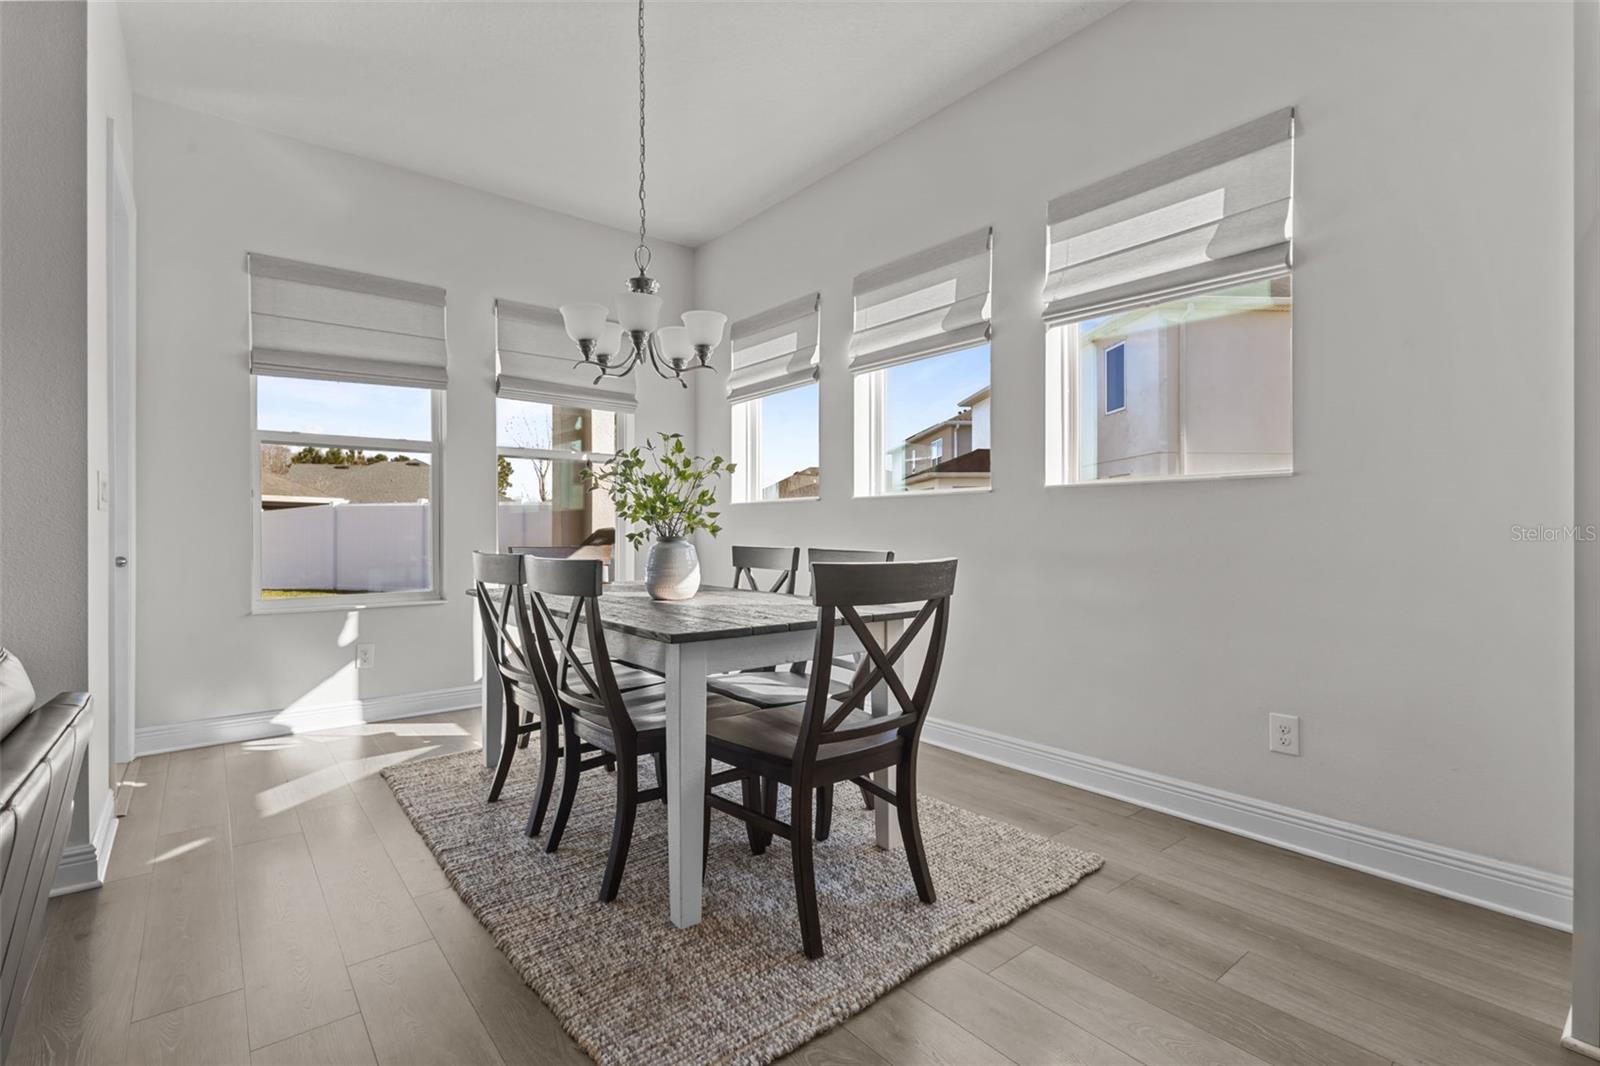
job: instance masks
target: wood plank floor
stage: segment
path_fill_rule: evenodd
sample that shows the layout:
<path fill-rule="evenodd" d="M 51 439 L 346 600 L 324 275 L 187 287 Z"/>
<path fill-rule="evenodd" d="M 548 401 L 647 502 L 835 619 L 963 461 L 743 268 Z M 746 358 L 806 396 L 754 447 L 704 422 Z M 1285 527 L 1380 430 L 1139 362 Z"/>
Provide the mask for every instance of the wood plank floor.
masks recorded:
<path fill-rule="evenodd" d="M 929 968 L 788 1060 L 804 1064 L 1265 1063 L 1584 1063 L 1557 1045 L 1567 1002 L 1568 936 L 1007 769 L 925 746 L 920 777 L 929 795 L 1105 855 L 1106 867 L 1079 886 Z M 453 891 L 377 773 L 401 760 L 478 746 L 476 714 L 461 713 L 144 758 L 128 766 L 118 800 L 125 805 L 106 887 L 53 900 L 47 939 L 12 1048 L 11 1063 L 384 1063 L 576 1063 L 589 1061 L 515 973 Z"/>

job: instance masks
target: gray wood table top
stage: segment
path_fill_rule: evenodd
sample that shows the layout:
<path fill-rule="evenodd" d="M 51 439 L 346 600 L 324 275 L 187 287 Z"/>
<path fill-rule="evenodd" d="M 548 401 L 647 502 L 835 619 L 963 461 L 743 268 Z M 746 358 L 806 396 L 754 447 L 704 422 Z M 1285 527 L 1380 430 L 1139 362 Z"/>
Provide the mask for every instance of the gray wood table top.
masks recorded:
<path fill-rule="evenodd" d="M 642 583 L 618 583 L 606 585 L 600 603 L 605 628 L 666 644 L 718 640 L 816 628 L 818 611 L 807 597 L 756 591 L 702 587 L 692 599 L 681 601 L 659 601 L 651 599 Z M 859 615 L 868 623 L 915 617 L 921 604 L 893 604 L 859 608 Z M 549 597 L 551 612 L 565 615 L 566 604 L 562 597 Z"/>

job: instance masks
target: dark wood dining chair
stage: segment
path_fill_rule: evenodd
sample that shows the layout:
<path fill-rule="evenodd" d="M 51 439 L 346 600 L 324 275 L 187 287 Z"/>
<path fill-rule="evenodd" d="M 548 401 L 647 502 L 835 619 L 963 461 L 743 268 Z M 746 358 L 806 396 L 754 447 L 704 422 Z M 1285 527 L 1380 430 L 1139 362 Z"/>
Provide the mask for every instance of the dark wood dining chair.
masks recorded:
<path fill-rule="evenodd" d="M 664 768 L 666 692 L 664 683 L 622 692 L 607 647 L 600 606 L 604 589 L 600 560 L 528 558 L 526 566 L 532 622 L 541 656 L 536 668 L 543 673 L 553 702 L 560 707 L 565 752 L 597 751 L 595 758 L 563 758 L 562 790 L 545 851 L 555 852 L 566 829 L 582 772 L 603 767 L 608 758 L 615 760 L 616 802 L 610 847 L 599 896 L 602 903 L 615 900 L 623 876 L 639 804 L 667 798 Z M 750 712 L 750 706 L 710 694 L 707 701 L 708 720 Z M 638 769 L 641 756 L 654 757 L 658 780 L 653 788 L 639 789 Z M 567 601 L 567 617 L 559 622 L 548 598 L 561 597 Z"/>
<path fill-rule="evenodd" d="M 776 578 L 766 592 L 794 594 L 800 559 L 800 548 L 763 547 L 735 545 L 730 549 L 734 571 L 733 587 L 757 591 L 762 590 L 754 574 L 757 570 L 775 572 Z"/>
<path fill-rule="evenodd" d="M 899 563 L 820 563 L 812 566 L 813 600 L 819 610 L 814 662 L 831 662 L 841 620 L 862 644 L 866 655 L 847 693 L 833 697 L 823 671 L 814 672 L 806 700 L 797 705 L 708 721 L 709 757 L 734 768 L 716 776 L 717 782 L 739 780 L 744 784 L 744 802 L 735 802 L 707 789 L 707 808 L 735 816 L 764 835 L 750 843 L 757 855 L 765 850 L 767 832 L 790 841 L 803 947 L 808 958 L 821 958 L 823 950 L 813 862 L 812 805 L 815 791 L 849 780 L 895 807 L 912 879 L 921 901 L 932 904 L 936 899 L 918 822 L 916 766 L 920 737 L 941 669 L 957 566 L 954 559 Z M 922 607 L 891 648 L 884 648 L 856 609 L 865 606 L 919 602 Z M 790 820 L 778 821 L 773 792 L 761 788 L 759 803 L 751 804 L 751 782 L 758 779 L 789 784 L 791 796 Z M 909 691 L 899 664 L 924 628 L 929 630 L 922 662 Z M 898 710 L 873 718 L 863 707 L 879 681 L 887 685 Z M 896 769 L 894 790 L 881 787 L 869 775 L 888 768 Z"/>

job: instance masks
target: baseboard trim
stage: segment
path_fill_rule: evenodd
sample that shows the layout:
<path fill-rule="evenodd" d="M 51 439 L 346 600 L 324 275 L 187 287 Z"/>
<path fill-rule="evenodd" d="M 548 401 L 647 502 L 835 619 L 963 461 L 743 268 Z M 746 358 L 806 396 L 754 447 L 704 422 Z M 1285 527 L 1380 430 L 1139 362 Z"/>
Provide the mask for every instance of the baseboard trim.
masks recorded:
<path fill-rule="evenodd" d="M 1571 1009 L 1569 1011 L 1560 1041 L 1562 1047 L 1590 1058 L 1600 1060 L 1600 1047 L 1586 1042 L 1573 1036 L 1573 1021 Z"/>
<path fill-rule="evenodd" d="M 99 887 L 103 884 L 115 838 L 118 821 L 115 812 L 115 799 L 113 794 L 107 796 L 99 822 L 93 832 L 91 841 L 86 843 L 70 843 L 64 847 L 50 892 L 51 897 L 61 896 Z"/>
<path fill-rule="evenodd" d="M 195 720 L 189 722 L 141 727 L 136 730 L 135 749 L 139 756 L 366 723 L 395 720 L 481 706 L 481 692 L 477 684 L 403 695 L 364 698 L 326 705 Z"/>
<path fill-rule="evenodd" d="M 922 735 L 928 743 L 1189 820 L 1554 928 L 1570 930 L 1572 917 L 1572 882 L 1569 877 L 1425 842 L 965 725 L 929 719 Z"/>

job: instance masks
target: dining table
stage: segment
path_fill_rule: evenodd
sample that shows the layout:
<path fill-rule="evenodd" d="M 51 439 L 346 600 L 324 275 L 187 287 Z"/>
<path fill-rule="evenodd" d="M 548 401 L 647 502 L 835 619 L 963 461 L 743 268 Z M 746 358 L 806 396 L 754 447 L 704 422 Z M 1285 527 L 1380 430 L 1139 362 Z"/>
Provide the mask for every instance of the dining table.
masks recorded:
<path fill-rule="evenodd" d="M 811 660 L 818 627 L 818 609 L 806 597 L 781 593 L 703 587 L 690 599 L 671 601 L 652 600 L 642 583 L 614 583 L 605 585 L 599 608 L 611 658 L 662 674 L 666 688 L 666 744 L 670 919 L 678 927 L 690 927 L 701 921 L 704 819 L 707 778 L 707 680 L 711 675 Z M 504 737 L 503 693 L 497 668 L 485 644 L 483 675 L 483 749 L 485 766 L 496 766 L 503 744 L 516 739 Z M 859 607 L 858 612 L 885 649 L 890 649 L 920 605 L 893 604 Z M 876 843 L 885 850 L 899 846 L 897 822 L 889 803 L 874 804 Z M 835 656 L 861 653 L 861 642 L 846 624 L 835 628 Z M 888 685 L 880 680 L 869 696 L 868 710 L 874 717 L 890 714 Z M 878 785 L 893 789 L 893 769 L 873 774 Z M 553 614 L 564 615 L 567 607 L 558 596 L 547 598 Z"/>

